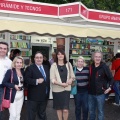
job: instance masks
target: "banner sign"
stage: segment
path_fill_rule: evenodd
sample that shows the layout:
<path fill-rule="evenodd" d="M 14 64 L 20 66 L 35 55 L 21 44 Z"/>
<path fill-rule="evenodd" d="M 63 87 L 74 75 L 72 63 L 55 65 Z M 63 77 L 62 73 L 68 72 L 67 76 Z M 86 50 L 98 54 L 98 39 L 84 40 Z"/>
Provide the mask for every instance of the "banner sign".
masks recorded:
<path fill-rule="evenodd" d="M 120 13 L 119 15 L 117 14 L 112 14 L 105 12 L 107 13 L 103 12 L 89 11 L 89 15 L 88 19 L 100 21 L 111 22 L 120 23 Z"/>
<path fill-rule="evenodd" d="M 7 1 L 2 0 L 1 2 L 0 0 L 0 10 L 12 11 L 17 12 L 30 13 L 39 14 L 50 15 L 57 16 L 58 14 L 58 7 L 56 6 L 46 5 L 38 4 L 34 4 L 21 2 Z"/>
<path fill-rule="evenodd" d="M 79 4 L 74 4 L 76 5 L 72 5 L 60 6 L 59 9 L 59 14 L 60 16 L 65 15 L 70 15 L 79 14 Z"/>

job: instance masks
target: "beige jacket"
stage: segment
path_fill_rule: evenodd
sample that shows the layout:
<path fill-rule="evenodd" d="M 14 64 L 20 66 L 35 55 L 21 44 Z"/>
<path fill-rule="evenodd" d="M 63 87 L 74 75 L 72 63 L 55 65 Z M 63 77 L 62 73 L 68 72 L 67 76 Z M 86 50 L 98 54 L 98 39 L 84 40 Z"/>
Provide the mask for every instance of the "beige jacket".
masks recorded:
<path fill-rule="evenodd" d="M 62 83 L 58 70 L 57 65 L 56 63 L 53 63 L 50 70 L 50 78 L 52 85 L 52 91 L 55 92 L 69 91 L 71 90 L 71 85 L 68 85 L 68 87 L 65 87 L 65 88 L 59 85 L 54 84 L 54 82 L 55 80 L 59 82 L 60 83 Z M 68 71 L 67 80 L 68 81 L 71 77 L 74 81 L 75 77 L 71 63 L 70 62 L 68 67 L 68 63 L 66 63 L 66 67 Z"/>

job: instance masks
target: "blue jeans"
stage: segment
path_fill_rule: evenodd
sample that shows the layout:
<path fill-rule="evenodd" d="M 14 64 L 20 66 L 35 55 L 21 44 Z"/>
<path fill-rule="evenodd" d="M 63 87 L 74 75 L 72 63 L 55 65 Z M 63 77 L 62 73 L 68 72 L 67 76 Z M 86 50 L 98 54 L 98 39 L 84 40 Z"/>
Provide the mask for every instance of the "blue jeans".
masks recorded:
<path fill-rule="evenodd" d="M 82 120 L 80 119 L 85 120 L 89 119 L 88 118 L 88 92 L 84 92 L 86 93 L 78 93 L 74 96 L 75 104 L 75 110 L 76 120 Z M 81 108 L 82 110 L 82 115 L 83 115 L 81 119 Z"/>
<path fill-rule="evenodd" d="M 0 120 L 2 120 L 2 107 L 1 106 L 3 95 L 4 90 L 3 87 L 0 86 Z"/>
<path fill-rule="evenodd" d="M 120 97 L 119 99 L 120 91 L 120 87 L 119 89 L 120 85 L 120 81 L 115 81 L 114 84 L 116 88 L 115 95 L 115 103 L 118 104 L 119 104 L 119 103 Z"/>
<path fill-rule="evenodd" d="M 104 120 L 104 110 L 105 98 L 105 94 L 101 94 L 103 95 L 89 95 L 89 99 L 88 97 L 89 103 L 89 112 L 90 116 L 89 114 L 89 120 L 95 120 L 96 119 L 96 110 L 98 110 L 98 114 L 97 115 L 98 115 L 98 119 L 96 120 Z"/>

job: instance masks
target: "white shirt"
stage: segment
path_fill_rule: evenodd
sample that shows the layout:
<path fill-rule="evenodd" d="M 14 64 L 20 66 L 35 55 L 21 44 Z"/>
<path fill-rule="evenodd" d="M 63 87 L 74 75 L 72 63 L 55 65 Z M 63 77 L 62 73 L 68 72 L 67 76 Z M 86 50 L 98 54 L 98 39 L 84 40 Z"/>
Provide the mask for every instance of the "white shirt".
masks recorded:
<path fill-rule="evenodd" d="M 7 70 L 10 69 L 11 69 L 11 67 L 12 61 L 7 57 L 0 59 L 0 84 L 2 84 L 3 79 Z"/>

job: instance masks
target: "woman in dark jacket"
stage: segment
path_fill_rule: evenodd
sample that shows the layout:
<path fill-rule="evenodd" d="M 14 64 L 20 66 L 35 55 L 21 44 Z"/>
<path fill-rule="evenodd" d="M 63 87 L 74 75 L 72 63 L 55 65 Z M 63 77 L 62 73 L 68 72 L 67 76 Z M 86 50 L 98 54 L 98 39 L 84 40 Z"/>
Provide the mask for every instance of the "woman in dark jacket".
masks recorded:
<path fill-rule="evenodd" d="M 24 67 L 24 61 L 22 57 L 21 56 L 17 56 L 13 61 L 12 65 L 12 69 L 9 69 L 6 73 L 2 83 L 4 87 L 6 87 L 5 99 L 9 99 L 10 97 L 10 89 L 12 89 L 11 96 L 11 102 L 9 110 L 10 115 L 9 120 L 20 120 L 20 115 L 23 103 L 24 98 L 23 87 L 23 74 L 24 72 L 22 68 Z M 12 84 L 11 81 L 11 77 L 12 79 Z"/>

